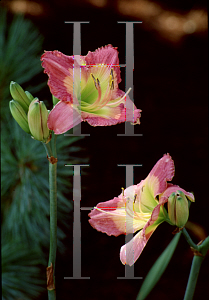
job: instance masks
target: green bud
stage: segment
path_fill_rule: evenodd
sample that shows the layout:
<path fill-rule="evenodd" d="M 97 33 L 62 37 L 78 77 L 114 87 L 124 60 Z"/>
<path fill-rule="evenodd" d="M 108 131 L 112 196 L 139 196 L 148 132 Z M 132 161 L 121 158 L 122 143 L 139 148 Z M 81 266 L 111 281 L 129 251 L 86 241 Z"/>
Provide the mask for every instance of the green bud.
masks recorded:
<path fill-rule="evenodd" d="M 31 103 L 34 99 L 34 98 L 31 93 L 30 93 L 27 91 L 25 91 L 25 93 L 30 101 Z"/>
<path fill-rule="evenodd" d="M 38 98 L 35 98 L 31 103 L 29 107 L 28 116 L 28 121 L 30 130 L 33 137 L 37 140 L 44 142 L 46 142 L 48 138 L 50 133 L 48 128 L 47 125 L 47 121 L 49 113 L 44 103 L 43 102 L 38 100 Z"/>
<path fill-rule="evenodd" d="M 10 110 L 13 117 L 20 126 L 26 133 L 30 133 L 30 129 L 29 128 L 27 116 L 24 110 L 20 104 L 16 101 L 15 100 L 11 100 L 9 103 Z"/>
<path fill-rule="evenodd" d="M 26 113 L 28 112 L 28 109 L 31 102 L 24 91 L 20 85 L 15 82 L 11 81 L 10 86 L 10 92 L 12 96 L 12 98 L 16 101 L 22 106 Z"/>
<path fill-rule="evenodd" d="M 55 106 L 60 100 L 53 95 L 52 96 L 53 106 Z"/>
<path fill-rule="evenodd" d="M 181 228 L 182 227 L 185 225 L 188 219 L 189 215 L 189 210 L 188 201 L 186 197 L 183 192 L 178 190 L 170 195 L 168 199 L 168 212 L 169 218 L 173 224 Z"/>

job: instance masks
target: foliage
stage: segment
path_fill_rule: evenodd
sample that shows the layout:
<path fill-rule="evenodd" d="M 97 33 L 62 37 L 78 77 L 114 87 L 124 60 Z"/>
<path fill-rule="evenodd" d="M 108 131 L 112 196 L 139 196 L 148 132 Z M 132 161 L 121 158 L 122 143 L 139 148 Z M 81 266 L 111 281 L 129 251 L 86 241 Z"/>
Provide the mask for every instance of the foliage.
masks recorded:
<path fill-rule="evenodd" d="M 32 140 L 13 120 L 2 124 L 2 135 L 1 146 L 2 158 L 1 162 L 2 168 L 1 184 L 2 202 L 2 215 L 3 223 L 2 228 L 11 239 L 21 236 L 25 241 L 25 243 L 31 244 L 31 242 L 47 247 L 49 242 L 49 197 L 48 174 L 48 162 L 44 148 L 40 141 Z M 72 144 L 80 138 L 76 137 L 71 138 L 60 136 L 57 139 L 58 165 L 58 218 L 62 223 L 66 225 L 66 220 L 69 219 L 69 214 L 72 208 L 72 202 L 65 196 L 71 186 L 69 177 L 73 175 L 73 169 L 64 167 L 67 162 L 74 164 L 78 162 L 78 158 L 73 157 L 71 153 L 81 151 L 81 147 L 76 147 Z M 62 230 L 58 227 L 58 246 L 61 246 L 60 240 L 65 236 Z M 79 162 L 85 162 L 85 159 L 80 159 Z"/>
<path fill-rule="evenodd" d="M 9 27 L 8 24 L 9 20 L 6 10 L 1 8 L 0 13 L 0 86 L 0 94 L 2 117 L 7 113 L 8 104 L 6 100 L 10 100 L 9 85 L 11 80 L 18 82 L 20 85 L 29 81 L 36 75 L 43 71 L 40 62 L 40 55 L 42 52 L 42 46 L 43 38 L 35 27 L 31 21 L 25 19 L 21 14 L 14 17 Z M 42 88 L 44 84 L 42 83 L 30 88 L 30 93 L 36 92 Z"/>
<path fill-rule="evenodd" d="M 171 259 L 176 248 L 181 235 L 181 231 L 175 235 L 175 236 L 170 243 L 162 253 L 156 261 L 150 270 L 145 279 L 142 285 L 136 300 L 144 300 L 148 295 L 160 279 L 162 275 L 166 269 Z"/>
<path fill-rule="evenodd" d="M 2 240 L 2 300 L 7 300 L 22 299 L 26 300 L 33 299 L 37 299 L 37 296 L 44 290 L 43 286 L 45 281 L 45 277 L 41 272 L 39 265 L 43 264 L 43 260 L 40 255 L 40 254 L 36 249 L 32 249 L 24 245 L 21 240 L 9 241 L 4 238 Z"/>

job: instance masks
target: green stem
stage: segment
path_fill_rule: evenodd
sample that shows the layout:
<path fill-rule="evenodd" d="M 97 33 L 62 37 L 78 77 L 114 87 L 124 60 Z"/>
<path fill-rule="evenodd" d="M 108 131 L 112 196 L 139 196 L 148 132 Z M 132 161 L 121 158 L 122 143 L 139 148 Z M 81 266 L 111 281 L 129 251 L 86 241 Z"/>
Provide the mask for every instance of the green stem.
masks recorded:
<path fill-rule="evenodd" d="M 183 228 L 182 232 L 189 245 L 192 247 L 196 250 L 198 250 L 198 246 L 193 242 L 190 236 L 185 228 Z"/>
<path fill-rule="evenodd" d="M 187 285 L 186 290 L 184 297 L 184 300 L 192 300 L 194 295 L 196 285 L 200 269 L 202 262 L 209 248 L 209 237 L 206 238 L 200 245 L 196 245 L 192 240 L 185 228 L 183 228 L 182 232 L 190 246 L 195 250 L 197 251 L 197 254 L 194 254 L 193 260 Z"/>
<path fill-rule="evenodd" d="M 199 250 L 202 254 L 204 257 L 206 255 L 209 249 L 209 236 L 205 239 L 204 240 L 199 246 L 198 245 Z"/>
<path fill-rule="evenodd" d="M 50 140 L 50 142 L 46 144 L 44 143 L 42 143 L 45 149 L 48 156 L 51 157 L 52 155 L 51 142 Z"/>
<path fill-rule="evenodd" d="M 48 266 L 49 268 L 52 264 L 53 270 L 53 279 L 54 287 L 52 290 L 48 290 L 48 299 L 51 300 L 55 300 L 56 298 L 55 283 L 55 262 L 56 258 L 57 240 L 57 162 L 52 164 L 53 163 L 49 162 L 49 182 L 50 204 L 50 244 L 49 257 Z M 52 138 L 51 142 L 52 144 L 52 148 L 50 152 L 50 157 L 52 156 L 56 158 L 56 150 L 55 137 L 53 131 L 52 133 Z"/>
<path fill-rule="evenodd" d="M 192 300 L 194 295 L 196 284 L 202 262 L 204 258 L 203 256 L 199 256 L 195 255 L 193 258 L 192 264 L 188 281 L 185 294 L 184 296 L 184 300 Z"/>
<path fill-rule="evenodd" d="M 48 300 L 56 300 L 56 294 L 55 289 L 53 290 L 48 290 Z"/>

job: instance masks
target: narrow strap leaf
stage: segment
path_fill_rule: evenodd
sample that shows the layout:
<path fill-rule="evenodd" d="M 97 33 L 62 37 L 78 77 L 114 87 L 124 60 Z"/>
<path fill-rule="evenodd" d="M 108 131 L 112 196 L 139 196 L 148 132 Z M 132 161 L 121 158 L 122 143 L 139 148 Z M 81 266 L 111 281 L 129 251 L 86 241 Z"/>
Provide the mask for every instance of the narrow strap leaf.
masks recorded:
<path fill-rule="evenodd" d="M 161 277 L 170 261 L 178 243 L 179 239 L 181 235 L 181 232 L 177 233 L 175 236 L 167 247 L 159 257 L 154 264 L 147 275 L 142 285 L 136 300 L 141 300 L 145 299 L 154 287 Z"/>

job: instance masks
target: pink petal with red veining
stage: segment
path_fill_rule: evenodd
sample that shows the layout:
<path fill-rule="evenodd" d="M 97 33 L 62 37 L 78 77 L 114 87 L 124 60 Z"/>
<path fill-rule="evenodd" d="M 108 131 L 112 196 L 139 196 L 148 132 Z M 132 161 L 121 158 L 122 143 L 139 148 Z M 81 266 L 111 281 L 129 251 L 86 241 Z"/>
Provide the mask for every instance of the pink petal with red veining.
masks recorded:
<path fill-rule="evenodd" d="M 159 215 L 161 205 L 165 203 L 163 202 L 159 204 L 153 209 L 152 214 L 149 220 L 140 232 L 136 234 L 132 240 L 128 243 L 121 247 L 120 254 L 120 258 L 122 263 L 124 264 L 133 265 L 136 261 L 138 259 L 152 234 L 155 230 L 164 220 L 164 217 L 160 218 Z"/>
<path fill-rule="evenodd" d="M 119 123 L 123 122 L 123 121 L 115 119 L 108 119 L 100 117 L 95 117 L 97 116 L 91 117 L 89 113 L 89 116 L 85 118 L 85 122 L 86 121 L 92 126 L 108 126 L 115 125 Z"/>
<path fill-rule="evenodd" d="M 74 69 L 73 68 L 74 60 L 72 56 L 67 56 L 62 53 L 58 51 L 47 51 L 42 55 L 41 59 L 43 62 L 42 61 L 42 66 L 45 70 L 44 71 L 49 77 L 48 84 L 50 88 L 51 93 L 60 100 L 65 101 L 71 101 L 72 103 L 73 88 L 71 88 L 71 93 L 69 93 L 69 91 L 64 84 L 64 80 L 65 80 L 67 76 L 72 82 L 72 87 L 73 85 L 73 81 L 72 72 L 69 71 Z"/>
<path fill-rule="evenodd" d="M 111 45 L 107 45 L 104 47 L 98 48 L 97 50 L 93 52 L 89 51 L 85 58 L 86 64 L 92 66 L 90 65 L 104 64 L 109 65 L 113 68 L 117 75 L 117 84 L 121 82 L 120 71 L 118 53 L 117 48 L 115 48 Z M 104 71 L 106 71 L 105 69 L 104 67 Z"/>
<path fill-rule="evenodd" d="M 165 220 L 164 216 L 159 216 L 161 206 L 167 202 L 167 200 L 165 199 L 153 209 L 151 216 L 149 220 L 144 227 L 142 231 L 142 233 L 144 237 L 149 238 L 151 236 L 150 232 L 152 232 L 152 225 L 155 223 L 157 226 Z"/>
<path fill-rule="evenodd" d="M 82 112 L 82 118 L 86 121 L 92 126 L 108 126 L 115 125 L 125 121 L 121 120 L 121 113 L 123 108 L 121 107 L 124 105 L 120 104 L 118 107 L 110 108 L 108 107 L 103 109 L 105 110 L 105 109 L 109 111 L 109 115 L 106 115 L 106 117 L 98 116 L 97 115 L 92 113 Z"/>
<path fill-rule="evenodd" d="M 127 121 L 140 124 L 140 114 L 141 110 L 136 108 L 136 107 L 131 100 L 127 94 L 126 99 L 129 104 L 128 108 L 125 108 L 123 103 L 120 104 L 116 107 L 106 107 L 103 109 L 108 109 L 109 111 L 108 115 L 104 118 L 100 116 L 98 117 L 96 114 L 84 112 L 82 114 L 83 119 L 87 121 L 91 126 L 107 126 L 114 125 Z M 122 97 L 126 94 L 122 91 L 118 89 L 117 96 L 118 97 Z"/>
<path fill-rule="evenodd" d="M 121 247 L 120 254 L 120 259 L 123 264 L 127 264 L 131 266 L 134 264 L 141 254 L 148 241 L 152 234 L 155 230 L 164 220 L 163 218 L 159 219 L 158 218 L 159 214 L 160 208 L 161 205 L 159 205 L 154 208 L 152 215 L 150 219 L 146 224 L 141 231 L 136 234 L 132 240 L 123 246 Z M 155 223 L 157 219 L 158 221 Z"/>
<path fill-rule="evenodd" d="M 88 216 L 91 218 L 89 222 L 93 228 L 97 230 L 107 234 L 108 235 L 112 235 L 117 236 L 125 233 L 125 216 L 119 213 L 122 212 L 122 207 L 124 207 L 124 202 L 122 199 L 115 197 L 114 199 L 104 202 L 98 203 L 96 207 L 106 212 L 102 212 L 96 209 L 90 212 Z"/>
<path fill-rule="evenodd" d="M 166 189 L 167 185 L 167 181 L 171 181 L 174 175 L 175 170 L 174 167 L 174 163 L 170 155 L 168 154 L 164 154 L 164 155 L 155 165 L 152 169 L 148 176 L 145 180 L 153 194 L 154 198 L 155 197 L 160 194 Z"/>
<path fill-rule="evenodd" d="M 118 196 L 111 200 L 104 202 L 99 203 L 93 211 L 89 215 L 90 219 L 89 221 L 92 227 L 93 227 L 99 231 L 103 232 L 109 235 L 113 235 L 117 236 L 121 234 L 133 233 L 143 228 L 150 216 L 150 215 L 146 217 L 138 215 L 133 211 L 134 198 L 136 185 L 133 185 L 124 190 L 125 191 Z"/>
<path fill-rule="evenodd" d="M 149 239 L 151 235 L 155 230 L 157 228 L 159 224 L 158 225 L 152 226 L 152 232 L 150 232 L 149 236 L 143 236 L 143 230 L 139 231 L 134 237 L 131 241 L 121 247 L 120 254 L 120 258 L 121 262 L 125 265 L 126 264 L 130 266 L 131 266 L 134 264 L 141 254 Z"/>
<path fill-rule="evenodd" d="M 146 240 L 142 237 L 142 230 L 136 234 L 133 239 L 126 244 L 121 247 L 120 252 L 120 258 L 121 262 L 125 265 L 126 264 L 130 266 L 132 266 L 138 258 L 143 250 L 146 244 Z"/>
<path fill-rule="evenodd" d="M 192 193 L 188 192 L 176 185 L 174 185 L 170 183 L 167 188 L 160 196 L 159 203 L 161 203 L 165 201 L 167 199 L 168 201 L 169 196 L 174 192 L 178 191 L 178 190 L 183 192 L 190 201 L 194 202 L 195 200 L 194 195 Z"/>
<path fill-rule="evenodd" d="M 82 122 L 82 119 L 80 115 L 77 111 L 73 109 L 72 104 L 68 102 L 61 101 L 57 103 L 49 114 L 47 125 L 50 130 L 53 130 L 55 134 L 61 134 L 65 132 Z"/>
<path fill-rule="evenodd" d="M 141 114 L 140 115 L 141 110 L 136 108 L 136 107 L 130 98 L 127 94 L 124 100 L 125 104 L 123 106 L 123 110 L 122 110 L 120 119 L 124 121 L 121 122 L 129 121 L 128 122 L 140 124 L 140 120 Z M 122 98 L 125 94 L 126 93 L 121 90 L 118 90 L 117 93 L 117 97 L 121 97 Z"/>

